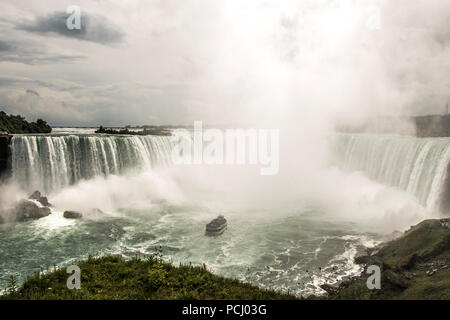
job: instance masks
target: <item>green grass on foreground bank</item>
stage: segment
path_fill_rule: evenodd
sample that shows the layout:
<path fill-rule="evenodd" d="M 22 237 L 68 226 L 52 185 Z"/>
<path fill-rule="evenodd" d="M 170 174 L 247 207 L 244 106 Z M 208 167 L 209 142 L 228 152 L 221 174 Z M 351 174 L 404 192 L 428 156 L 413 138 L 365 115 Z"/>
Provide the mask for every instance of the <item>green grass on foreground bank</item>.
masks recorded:
<path fill-rule="evenodd" d="M 156 257 L 143 259 L 137 258 L 126 260 L 117 256 L 109 256 L 100 258 L 92 258 L 76 263 L 81 269 L 81 289 L 68 290 L 66 283 L 69 276 L 64 268 L 44 274 L 37 273 L 27 279 L 20 288 L 15 288 L 14 283 L 7 293 L 1 299 L 126 299 L 229 299 L 296 299 L 293 296 L 265 290 L 243 282 L 214 275 L 202 267 L 187 265 L 181 265 L 177 267 Z"/>

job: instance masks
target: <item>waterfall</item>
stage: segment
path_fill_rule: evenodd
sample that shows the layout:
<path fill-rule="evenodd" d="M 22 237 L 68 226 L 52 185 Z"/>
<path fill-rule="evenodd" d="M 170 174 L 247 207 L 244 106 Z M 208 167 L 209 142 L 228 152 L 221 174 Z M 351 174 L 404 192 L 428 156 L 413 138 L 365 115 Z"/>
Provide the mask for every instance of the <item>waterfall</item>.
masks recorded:
<path fill-rule="evenodd" d="M 122 174 L 132 170 L 148 170 L 157 166 L 170 165 L 172 145 L 169 136 L 104 136 L 74 135 L 53 136 L 35 135 L 19 135 L 13 137 L 11 144 L 12 156 L 12 174 L 14 179 L 27 189 L 36 189 L 46 192 L 50 192 L 75 183 L 83 179 L 87 179 L 97 176 L 106 176 L 112 174 Z"/>
<path fill-rule="evenodd" d="M 334 144 L 334 148 L 338 158 L 338 163 L 343 169 L 351 171 L 362 171 L 370 178 L 387 185 L 400 188 L 415 196 L 422 205 L 428 209 L 442 211 L 442 202 L 447 192 L 447 170 L 450 160 L 450 138 L 421 138 L 402 136 L 366 135 L 355 135 L 339 134 Z"/>

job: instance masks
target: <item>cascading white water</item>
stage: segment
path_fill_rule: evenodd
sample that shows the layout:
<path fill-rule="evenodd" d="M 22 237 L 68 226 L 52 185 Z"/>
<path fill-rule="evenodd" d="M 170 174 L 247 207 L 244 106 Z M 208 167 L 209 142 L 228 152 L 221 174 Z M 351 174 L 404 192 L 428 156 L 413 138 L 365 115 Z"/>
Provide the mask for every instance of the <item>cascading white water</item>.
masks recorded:
<path fill-rule="evenodd" d="M 420 138 L 401 136 L 375 135 L 352 135 L 342 134 L 337 136 L 333 144 L 338 158 L 339 165 L 346 170 L 361 171 L 370 178 L 387 185 L 400 188 L 415 196 L 421 204 L 430 210 L 437 211 L 441 210 L 442 195 L 446 192 L 446 180 L 447 170 L 450 160 L 450 138 Z"/>
<path fill-rule="evenodd" d="M 171 161 L 171 151 L 173 146 L 169 136 L 121 136 L 75 135 L 48 136 L 38 135 L 17 135 L 12 139 L 12 172 L 14 180 L 27 189 L 37 189 L 47 192 L 55 191 L 84 179 L 113 174 L 122 174 L 132 170 L 147 170 L 160 165 L 169 165 Z M 441 211 L 442 196 L 446 190 L 446 182 L 447 168 L 450 162 L 450 138 L 422 138 L 381 135 L 358 135 L 338 134 L 332 144 L 338 159 L 338 165 L 347 170 L 364 172 L 368 177 L 387 185 L 400 188 L 415 196 L 422 205 L 433 211 Z"/>
<path fill-rule="evenodd" d="M 83 179 L 87 179 L 97 176 L 105 176 L 111 174 L 121 174 L 131 170 L 145 170 L 161 165 L 166 165 L 170 164 L 172 146 L 170 137 L 164 136 L 100 136 L 78 135 L 50 136 L 30 135 L 15 136 L 12 140 L 12 172 L 14 180 L 18 182 L 27 189 L 37 189 L 48 192 L 73 184 Z"/>

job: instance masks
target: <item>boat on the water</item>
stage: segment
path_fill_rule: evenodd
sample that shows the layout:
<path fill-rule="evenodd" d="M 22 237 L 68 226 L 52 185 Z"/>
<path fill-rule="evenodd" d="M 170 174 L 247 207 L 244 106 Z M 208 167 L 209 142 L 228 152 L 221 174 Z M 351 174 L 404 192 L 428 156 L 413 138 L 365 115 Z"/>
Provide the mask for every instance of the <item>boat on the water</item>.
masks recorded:
<path fill-rule="evenodd" d="M 221 235 L 224 232 L 227 227 L 227 220 L 221 215 L 219 215 L 219 216 L 206 225 L 206 235 L 211 236 Z"/>

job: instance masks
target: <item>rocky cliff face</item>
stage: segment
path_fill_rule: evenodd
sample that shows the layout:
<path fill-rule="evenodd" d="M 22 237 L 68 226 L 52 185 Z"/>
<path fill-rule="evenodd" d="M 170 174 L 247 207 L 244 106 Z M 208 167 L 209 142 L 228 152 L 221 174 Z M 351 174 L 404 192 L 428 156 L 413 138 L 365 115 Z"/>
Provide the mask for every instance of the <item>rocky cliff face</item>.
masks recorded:
<path fill-rule="evenodd" d="M 12 137 L 12 136 L 5 133 L 0 133 L 0 179 L 3 179 L 9 176 L 10 172 L 10 159 L 11 157 L 10 144 Z"/>
<path fill-rule="evenodd" d="M 364 272 L 358 277 L 348 279 L 337 285 L 323 284 L 322 288 L 327 292 L 330 299 L 356 300 L 365 299 L 382 299 L 409 300 L 424 299 L 435 300 L 450 299 L 450 218 L 425 220 L 414 226 L 394 240 L 381 244 L 374 248 L 370 248 L 365 256 L 356 257 L 355 262 L 364 266 Z M 380 289 L 370 290 L 367 285 L 369 275 L 367 271 L 368 266 L 377 266 L 381 269 L 380 278 Z"/>
<path fill-rule="evenodd" d="M 429 116 L 425 116 L 415 117 L 414 119 L 416 127 L 416 135 L 419 137 L 450 137 L 450 115 L 431 115 Z"/>

